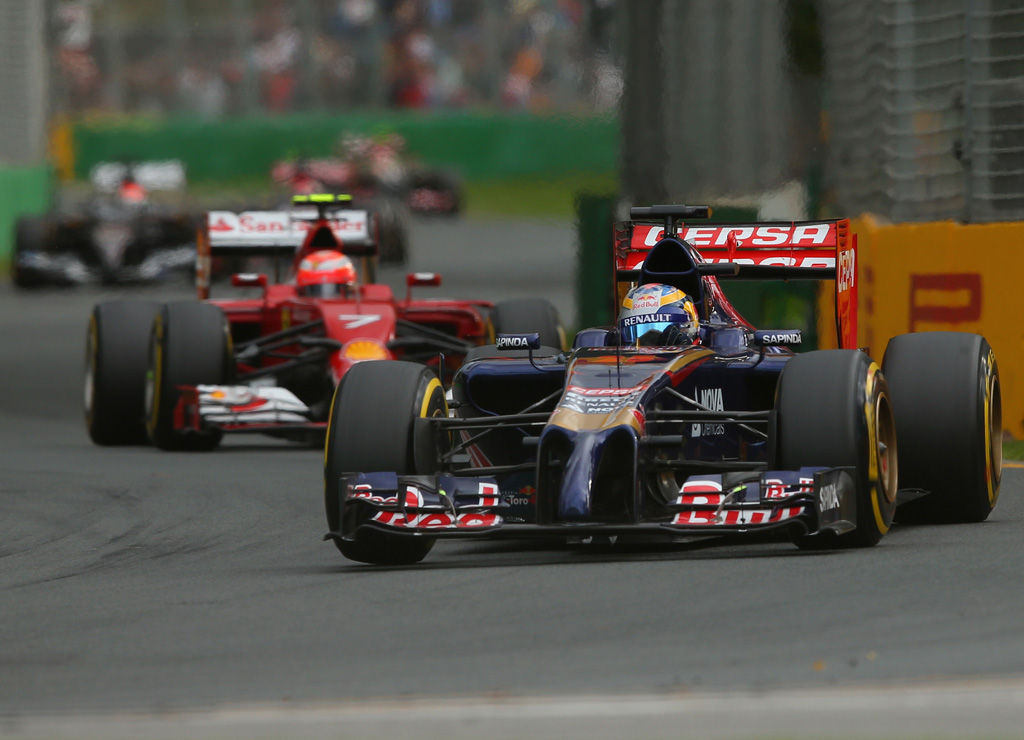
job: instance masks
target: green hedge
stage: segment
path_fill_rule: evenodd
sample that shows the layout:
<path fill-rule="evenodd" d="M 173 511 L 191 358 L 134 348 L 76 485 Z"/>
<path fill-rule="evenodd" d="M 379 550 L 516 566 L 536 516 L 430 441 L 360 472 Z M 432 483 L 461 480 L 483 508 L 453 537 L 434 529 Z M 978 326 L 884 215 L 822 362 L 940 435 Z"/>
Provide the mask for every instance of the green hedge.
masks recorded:
<path fill-rule="evenodd" d="M 37 214 L 46 212 L 50 205 L 51 187 L 51 172 L 49 166 L 35 166 L 37 167 L 0 168 L 0 263 L 6 264 L 12 251 L 14 225 L 18 216 L 25 214 Z"/>
<path fill-rule="evenodd" d="M 519 176 L 558 176 L 573 172 L 613 172 L 618 166 L 619 122 L 611 117 L 542 117 L 531 115 L 456 113 L 437 114 L 391 113 L 386 114 L 320 115 L 306 114 L 281 117 L 244 118 L 213 122 L 187 118 L 80 121 L 73 125 L 76 177 L 84 178 L 96 162 L 120 159 L 182 159 L 186 164 L 190 182 L 213 182 L 266 177 L 274 160 L 297 155 L 320 156 L 329 154 L 343 131 L 367 133 L 396 132 L 405 137 L 409 150 L 428 164 L 453 168 L 469 179 L 497 179 Z"/>

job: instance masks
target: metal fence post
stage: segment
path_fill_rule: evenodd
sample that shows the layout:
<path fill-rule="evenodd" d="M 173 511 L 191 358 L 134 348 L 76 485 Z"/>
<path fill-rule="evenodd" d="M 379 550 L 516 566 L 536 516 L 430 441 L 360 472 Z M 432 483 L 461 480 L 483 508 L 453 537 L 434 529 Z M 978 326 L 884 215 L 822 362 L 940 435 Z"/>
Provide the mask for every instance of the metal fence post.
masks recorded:
<path fill-rule="evenodd" d="M 577 262 L 576 285 L 577 328 L 608 325 L 614 320 L 613 291 L 613 256 L 612 231 L 615 197 L 611 195 L 591 193 L 578 193 L 576 199 Z"/>
<path fill-rule="evenodd" d="M 973 79 L 973 51 L 974 37 L 973 18 L 975 11 L 975 0 L 966 0 L 964 15 L 964 72 L 963 101 L 963 131 L 960 144 L 959 160 L 963 170 L 964 209 L 963 216 L 964 223 L 971 223 L 973 219 L 973 155 L 974 121 L 973 110 L 974 102 Z"/>
<path fill-rule="evenodd" d="M 247 114 L 256 114 L 260 108 L 260 91 L 253 58 L 251 52 L 254 42 L 250 19 L 252 12 L 250 0 L 232 0 L 231 11 L 235 33 L 236 52 L 240 60 L 242 79 L 241 110 Z"/>
<path fill-rule="evenodd" d="M 45 18 L 42 5 L 31 0 L 5 0 L 0 5 L 0 101 L 0 165 L 36 165 L 45 153 L 48 96 L 47 98 L 47 41 L 45 37 Z"/>

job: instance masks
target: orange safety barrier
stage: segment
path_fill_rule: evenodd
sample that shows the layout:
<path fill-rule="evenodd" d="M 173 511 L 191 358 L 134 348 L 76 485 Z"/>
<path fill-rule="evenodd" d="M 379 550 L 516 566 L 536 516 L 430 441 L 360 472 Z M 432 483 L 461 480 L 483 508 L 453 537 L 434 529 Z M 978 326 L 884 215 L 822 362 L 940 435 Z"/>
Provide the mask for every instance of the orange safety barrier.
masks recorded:
<path fill-rule="evenodd" d="M 984 335 L 994 351 L 1001 372 L 1004 429 L 1020 440 L 1024 437 L 1024 317 L 1021 310 L 1021 284 L 1024 273 L 1024 222 L 965 225 L 952 222 L 881 225 L 868 215 L 851 221 L 851 229 L 858 237 L 859 326 L 858 345 L 869 349 L 871 356 L 880 361 L 890 337 L 909 332 L 936 331 L 963 331 Z M 819 347 L 835 347 L 834 294 L 831 284 L 820 290 L 818 326 Z"/>

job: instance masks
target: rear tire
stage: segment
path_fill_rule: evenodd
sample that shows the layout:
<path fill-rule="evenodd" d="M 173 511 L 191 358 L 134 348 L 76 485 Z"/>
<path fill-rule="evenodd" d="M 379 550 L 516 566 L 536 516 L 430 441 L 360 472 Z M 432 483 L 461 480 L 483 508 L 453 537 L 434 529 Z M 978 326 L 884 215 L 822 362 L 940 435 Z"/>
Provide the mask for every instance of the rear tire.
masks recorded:
<path fill-rule="evenodd" d="M 896 336 L 889 341 L 882 364 L 891 390 L 899 440 L 900 483 L 903 488 L 928 490 L 929 494 L 899 507 L 897 514 L 898 522 L 980 522 L 987 518 L 998 500 L 1002 463 L 1002 427 L 1000 382 L 994 352 L 981 335 L 953 332 L 928 332 Z"/>
<path fill-rule="evenodd" d="M 537 333 L 540 337 L 540 343 L 545 346 L 556 347 L 564 352 L 566 346 L 565 333 L 557 309 L 549 300 L 538 298 L 523 298 L 503 301 L 495 305 L 490 316 L 494 334 L 516 334 Z"/>
<path fill-rule="evenodd" d="M 379 200 L 371 207 L 377 213 L 379 248 L 379 260 L 382 264 L 397 265 L 405 264 L 408 259 L 408 224 L 409 218 L 405 205 L 388 198 Z"/>
<path fill-rule="evenodd" d="M 855 530 L 839 536 L 824 534 L 796 538 L 795 543 L 803 549 L 874 546 L 888 530 L 893 520 L 897 487 L 896 432 L 886 381 L 876 364 L 864 353 L 854 350 L 825 350 L 799 355 L 788 361 L 780 377 L 776 403 L 777 415 L 775 446 L 778 470 L 794 470 L 807 466 L 851 467 L 855 483 L 857 520 Z"/>
<path fill-rule="evenodd" d="M 443 389 L 435 375 L 422 365 L 399 361 L 370 361 L 354 365 L 344 376 L 334 396 L 325 447 L 325 507 L 330 532 L 350 533 L 363 522 L 367 512 L 354 507 L 342 522 L 340 485 L 344 474 L 358 472 L 394 472 L 400 475 L 433 475 L 436 471 L 436 460 L 431 458 L 433 451 L 429 438 L 423 439 L 423 429 L 417 430 L 414 420 L 421 417 L 447 416 L 447 406 Z M 384 565 L 405 565 L 420 562 L 433 546 L 436 538 L 404 536 L 365 530 L 356 541 L 333 540 L 345 558 L 360 562 Z"/>
<path fill-rule="evenodd" d="M 113 301 L 96 305 L 90 318 L 87 333 L 85 381 L 85 414 L 87 430 L 93 442 L 100 445 L 122 445 L 143 444 L 148 442 L 145 423 L 145 396 L 150 334 L 154 318 L 161 306 L 155 302 L 131 301 Z"/>
<path fill-rule="evenodd" d="M 201 384 L 223 385 L 229 382 L 233 368 L 229 325 L 223 312 L 218 306 L 192 301 L 163 304 L 154 318 L 149 349 L 149 370 L 147 374 L 146 399 L 147 432 L 154 445 L 165 450 L 209 451 L 215 448 L 221 440 L 222 431 L 214 430 L 198 433 L 183 433 L 175 429 L 174 418 L 175 409 L 181 395 L 178 386 L 195 386 Z"/>

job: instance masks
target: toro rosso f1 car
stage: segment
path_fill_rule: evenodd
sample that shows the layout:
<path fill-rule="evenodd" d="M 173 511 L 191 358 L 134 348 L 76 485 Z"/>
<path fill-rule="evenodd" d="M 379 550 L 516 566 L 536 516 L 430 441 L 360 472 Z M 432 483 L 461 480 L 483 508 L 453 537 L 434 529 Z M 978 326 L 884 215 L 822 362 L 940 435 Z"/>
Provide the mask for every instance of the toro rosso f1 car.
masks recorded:
<path fill-rule="evenodd" d="M 413 299 L 412 287 L 440 285 L 440 276 L 432 272 L 407 275 L 408 294 L 397 299 L 388 285 L 358 281 L 354 263 L 361 263 L 363 275 L 371 274 L 376 253 L 375 223 L 371 213 L 354 209 L 334 195 L 295 196 L 299 209 L 289 212 L 211 212 L 199 237 L 198 300 L 167 303 L 128 301 L 105 302 L 94 307 L 88 328 L 85 385 L 87 429 L 96 444 L 130 444 L 148 441 L 165 450 L 212 450 L 226 433 L 257 432 L 296 440 L 322 443 L 334 387 L 354 367 L 367 360 L 401 359 L 441 377 L 450 377 L 470 349 L 483 343 L 497 331 L 520 331 L 539 326 L 547 341 L 559 344 L 563 335 L 556 309 L 545 299 L 518 299 L 494 305 L 487 301 Z M 287 260 L 292 279 L 271 282 L 265 273 L 235 273 L 231 283 L 258 295 L 230 300 L 208 300 L 211 261 L 221 256 Z M 304 266 L 319 259 L 332 277 L 340 269 L 346 276 L 341 284 L 315 283 L 303 288 Z"/>
<path fill-rule="evenodd" d="M 774 532 L 804 549 L 876 545 L 895 520 L 983 521 L 998 497 L 1001 469 L 1001 399 L 996 361 L 981 335 L 942 332 L 901 335 L 889 341 L 881 366 L 856 347 L 856 240 L 846 220 L 766 224 L 704 225 L 707 207 L 655 206 L 631 209 L 631 219 L 615 228 L 616 298 L 624 307 L 618 326 L 586 329 L 577 334 L 570 353 L 544 347 L 536 334 L 499 335 L 497 344 L 470 350 L 447 395 L 430 369 L 401 362 L 363 364 L 346 375 L 334 399 L 325 457 L 325 504 L 330 538 L 348 559 L 379 564 L 417 563 L 440 538 L 682 538 Z M 719 283 L 735 279 L 834 280 L 840 349 L 793 353 L 802 336 L 799 330 L 756 330 L 735 311 Z M 659 341 L 639 341 L 639 331 L 672 317 L 660 296 L 671 296 L 690 333 L 669 322 Z"/>
<path fill-rule="evenodd" d="M 100 163 L 90 172 L 95 194 L 79 208 L 65 212 L 19 218 L 15 223 L 12 280 L 18 287 L 65 286 L 90 282 L 133 283 L 158 281 L 173 274 L 190 275 L 195 263 L 195 238 L 197 217 L 180 207 L 156 202 L 150 199 L 150 191 L 181 191 L 185 184 L 184 168 L 179 161 L 159 161 L 130 165 L 116 162 Z"/>

